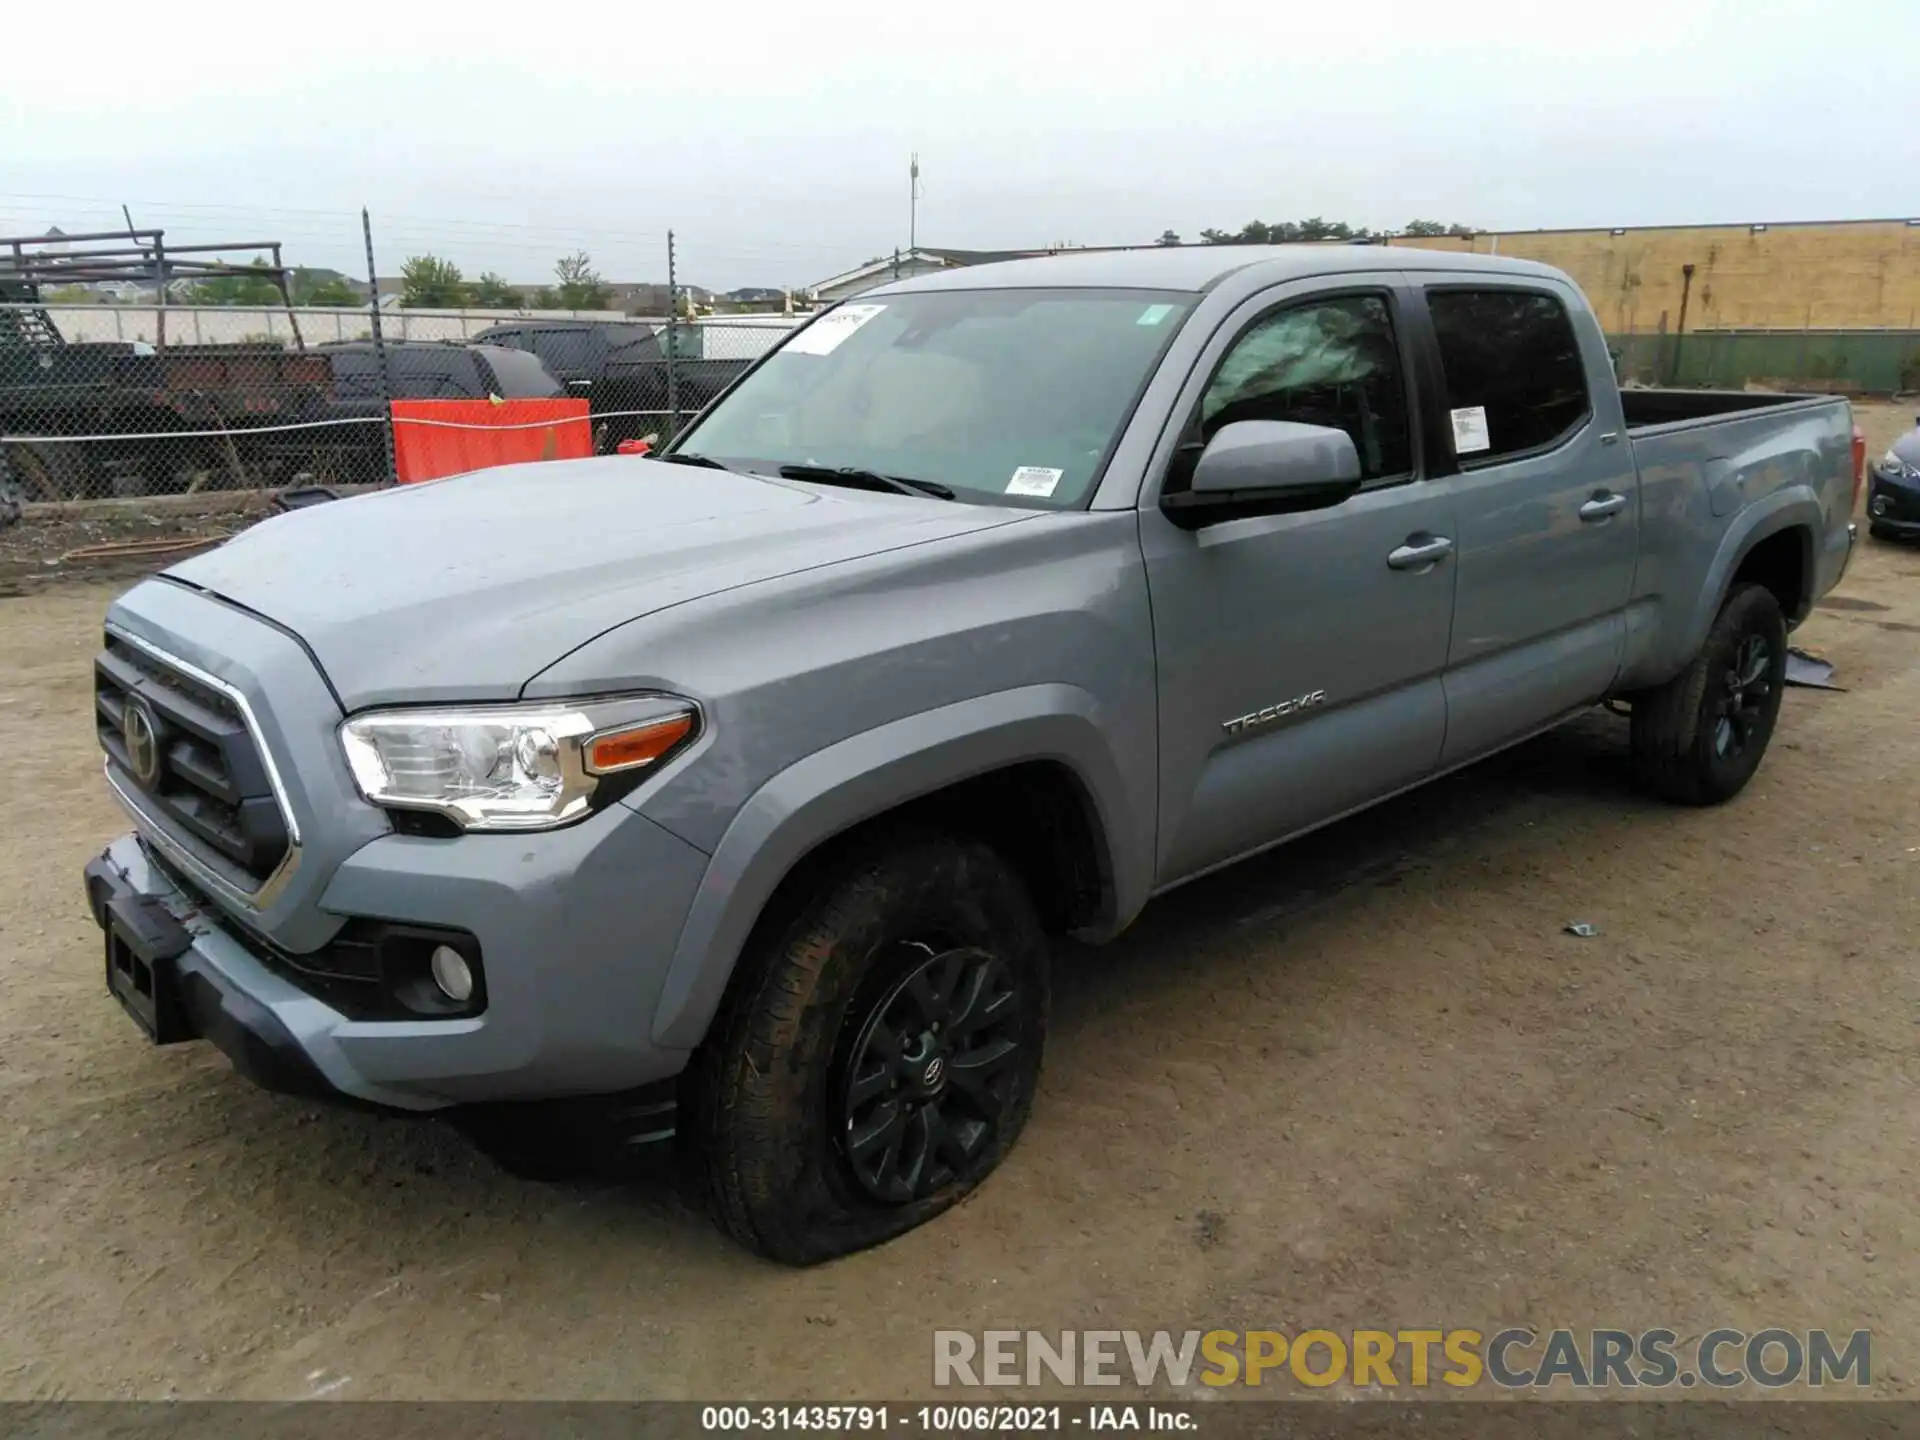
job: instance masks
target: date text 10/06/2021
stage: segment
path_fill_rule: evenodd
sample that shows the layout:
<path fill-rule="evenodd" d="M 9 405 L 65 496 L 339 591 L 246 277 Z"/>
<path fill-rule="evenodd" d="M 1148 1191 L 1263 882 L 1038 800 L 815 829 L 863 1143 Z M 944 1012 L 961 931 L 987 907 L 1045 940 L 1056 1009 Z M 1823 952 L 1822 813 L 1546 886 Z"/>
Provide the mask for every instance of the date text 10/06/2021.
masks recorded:
<path fill-rule="evenodd" d="M 1147 1404 L 1086 1404 L 1066 1405 L 816 1405 L 802 1404 L 706 1406 L 701 1411 L 701 1430 L 719 1433 L 765 1431 L 923 1432 L 927 1433 L 1105 1431 L 1191 1432 L 1198 1428 L 1197 1416 L 1188 1408 Z"/>

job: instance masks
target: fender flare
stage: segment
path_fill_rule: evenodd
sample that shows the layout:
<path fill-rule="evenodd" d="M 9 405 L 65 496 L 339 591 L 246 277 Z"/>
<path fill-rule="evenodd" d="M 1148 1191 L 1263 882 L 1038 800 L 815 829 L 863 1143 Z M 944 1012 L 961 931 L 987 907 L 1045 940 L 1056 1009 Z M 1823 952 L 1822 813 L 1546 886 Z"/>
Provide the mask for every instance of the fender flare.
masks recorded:
<path fill-rule="evenodd" d="M 1094 696 L 1074 686 L 1049 683 L 989 694 L 889 722 L 813 753 L 773 776 L 742 807 L 719 840 L 681 930 L 653 1018 L 652 1039 L 660 1045 L 691 1050 L 704 1036 L 759 914 L 793 867 L 820 844 L 864 821 L 959 781 L 1025 761 L 1059 761 L 1076 774 L 1092 804 L 1096 844 L 1103 847 L 1120 913 L 1144 900 L 1151 878 L 1138 872 L 1152 847 L 1126 847 L 1123 840 L 1152 819 L 1132 813 L 1118 760 L 1107 743 Z"/>
<path fill-rule="evenodd" d="M 1824 525 L 1824 512 L 1811 487 L 1801 484 L 1785 487 L 1741 511 L 1722 538 L 1683 627 L 1682 665 L 1698 654 L 1730 590 L 1732 579 L 1741 562 L 1755 546 L 1784 530 L 1800 527 L 1805 531 L 1803 563 L 1810 586 L 1815 580 L 1815 539 Z"/>

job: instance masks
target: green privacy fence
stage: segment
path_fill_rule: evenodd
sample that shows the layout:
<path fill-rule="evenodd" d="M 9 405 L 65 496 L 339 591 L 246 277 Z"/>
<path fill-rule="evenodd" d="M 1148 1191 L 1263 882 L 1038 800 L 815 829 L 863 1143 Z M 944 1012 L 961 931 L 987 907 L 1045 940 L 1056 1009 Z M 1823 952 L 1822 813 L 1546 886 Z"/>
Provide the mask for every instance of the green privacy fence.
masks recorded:
<path fill-rule="evenodd" d="M 1852 394 L 1883 394 L 1920 390 L 1920 330 L 1807 330 L 1698 330 L 1683 335 L 1639 334 L 1608 337 L 1622 381 L 1688 388 L 1737 389 L 1748 385 Z"/>

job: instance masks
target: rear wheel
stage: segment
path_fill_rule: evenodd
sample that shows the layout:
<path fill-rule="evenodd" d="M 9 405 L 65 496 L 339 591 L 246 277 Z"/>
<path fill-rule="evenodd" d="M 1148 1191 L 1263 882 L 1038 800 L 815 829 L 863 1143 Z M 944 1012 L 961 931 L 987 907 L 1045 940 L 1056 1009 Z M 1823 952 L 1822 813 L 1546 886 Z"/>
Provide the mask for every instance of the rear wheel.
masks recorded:
<path fill-rule="evenodd" d="M 1747 585 L 1728 598 L 1694 662 L 1670 682 L 1633 699 L 1631 738 L 1635 760 L 1649 784 L 1669 798 L 1688 804 L 1718 804 L 1740 792 L 1758 768 L 1775 728 L 1785 685 L 1787 642 L 1784 618 L 1775 595 L 1760 585 Z"/>
<path fill-rule="evenodd" d="M 938 835 L 896 835 L 854 847 L 809 878 L 810 897 L 754 944 L 689 1078 L 687 1136 L 716 1220 L 742 1243 L 780 1262 L 810 1264 L 883 1242 L 940 1214 L 979 1184 L 1009 1151 L 1025 1123 L 1036 1087 L 1048 1010 L 1047 946 L 1030 897 L 999 854 L 981 843 Z"/>

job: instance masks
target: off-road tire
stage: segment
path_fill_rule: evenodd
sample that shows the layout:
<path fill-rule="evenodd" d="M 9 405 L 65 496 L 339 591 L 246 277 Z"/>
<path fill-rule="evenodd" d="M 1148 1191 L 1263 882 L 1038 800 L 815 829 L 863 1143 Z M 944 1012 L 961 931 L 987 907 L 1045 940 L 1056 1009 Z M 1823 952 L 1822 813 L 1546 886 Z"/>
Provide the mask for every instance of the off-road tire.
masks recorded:
<path fill-rule="evenodd" d="M 1049 1002 L 1048 944 L 1027 888 L 996 851 L 976 840 L 916 831 L 894 831 L 861 840 L 809 871 L 782 913 L 770 914 L 758 928 L 683 1085 L 680 1136 L 687 1164 L 716 1223 L 747 1247 L 784 1264 L 810 1265 L 882 1243 L 943 1213 L 977 1186 L 1011 1149 L 1026 1121 L 1037 1084 Z M 875 1016 L 921 954 L 988 953 L 1000 963 L 999 977 L 1017 996 L 1014 1051 L 999 1080 L 999 1112 L 972 1157 L 938 1188 L 894 1204 L 878 1199 L 854 1170 L 847 1130 L 848 1055 L 865 1034 L 862 1016 Z"/>
<path fill-rule="evenodd" d="M 1735 590 L 1724 603 L 1699 654 L 1687 668 L 1665 684 L 1632 698 L 1631 745 L 1637 768 L 1653 790 L 1675 802 L 1697 805 L 1719 804 L 1739 793 L 1756 771 L 1774 731 L 1785 685 L 1788 634 L 1777 598 L 1762 585 L 1745 585 Z M 1744 655 L 1751 658 L 1755 644 L 1766 647 L 1766 665 L 1758 683 L 1764 687 L 1737 750 L 1728 754 L 1721 737 L 1721 723 Z"/>

